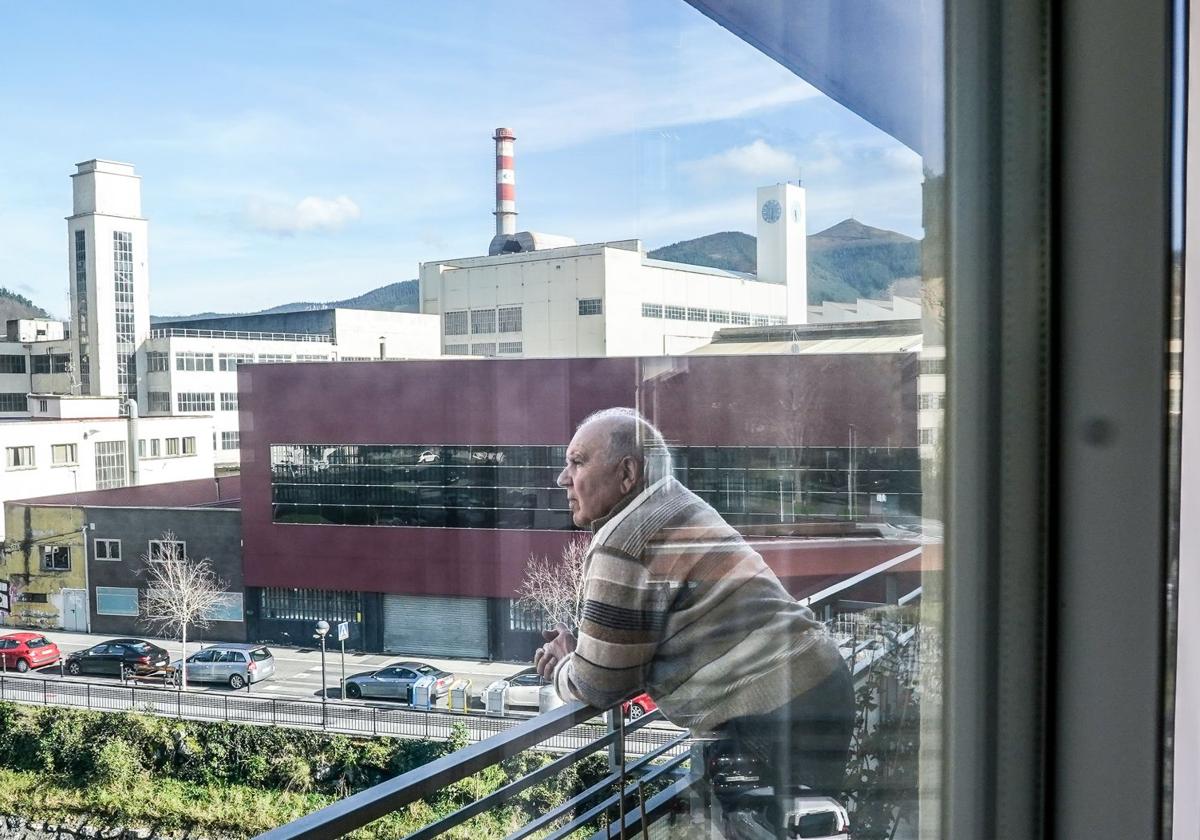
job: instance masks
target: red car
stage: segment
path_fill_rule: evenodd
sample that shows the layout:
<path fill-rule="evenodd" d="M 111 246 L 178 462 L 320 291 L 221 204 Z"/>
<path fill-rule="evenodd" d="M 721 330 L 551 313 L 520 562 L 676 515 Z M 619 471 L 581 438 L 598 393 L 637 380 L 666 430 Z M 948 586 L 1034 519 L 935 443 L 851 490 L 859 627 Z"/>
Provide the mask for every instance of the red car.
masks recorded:
<path fill-rule="evenodd" d="M 637 720 L 645 714 L 655 710 L 658 708 L 654 700 L 646 693 L 643 693 L 623 703 L 622 707 L 622 711 L 625 718 L 630 721 Z"/>
<path fill-rule="evenodd" d="M 14 669 L 22 674 L 33 668 L 39 668 L 57 663 L 60 658 L 60 652 L 57 645 L 40 634 L 29 632 L 19 632 L 0 636 L 0 658 L 5 669 Z"/>

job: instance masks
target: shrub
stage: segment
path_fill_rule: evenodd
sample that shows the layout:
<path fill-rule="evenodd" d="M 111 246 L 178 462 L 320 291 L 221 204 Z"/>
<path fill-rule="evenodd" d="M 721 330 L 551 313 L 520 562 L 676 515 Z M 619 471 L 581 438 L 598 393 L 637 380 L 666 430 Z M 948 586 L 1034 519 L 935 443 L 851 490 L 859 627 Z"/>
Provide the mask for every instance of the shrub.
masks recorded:
<path fill-rule="evenodd" d="M 142 765 L 138 749 L 124 738 L 113 738 L 104 742 L 94 751 L 89 781 L 108 788 L 126 787 L 145 774 L 145 769 Z"/>

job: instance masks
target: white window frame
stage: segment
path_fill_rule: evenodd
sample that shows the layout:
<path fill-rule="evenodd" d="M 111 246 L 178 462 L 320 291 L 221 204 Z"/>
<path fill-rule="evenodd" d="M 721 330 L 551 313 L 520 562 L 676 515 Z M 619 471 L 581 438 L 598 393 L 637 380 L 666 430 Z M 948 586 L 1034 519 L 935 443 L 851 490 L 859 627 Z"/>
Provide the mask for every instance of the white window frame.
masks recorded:
<path fill-rule="evenodd" d="M 96 598 L 96 613 L 100 615 L 121 616 L 139 616 L 140 593 L 136 587 L 113 587 L 95 586 Z M 114 610 L 102 608 L 104 598 L 113 596 L 118 593 L 127 597 L 129 592 L 134 594 L 134 609 Z"/>
<path fill-rule="evenodd" d="M 171 541 L 158 539 L 148 541 L 147 558 L 149 562 L 161 562 L 162 547 L 168 545 L 176 545 L 180 547 L 180 557 L 187 557 L 186 541 L 180 540 Z"/>
<path fill-rule="evenodd" d="M 99 538 L 93 539 L 93 558 L 98 561 L 113 562 L 122 562 L 121 539 Z M 114 545 L 116 549 L 116 556 L 110 556 Z M 102 556 L 101 549 L 102 545 L 104 548 L 104 555 Z"/>
<path fill-rule="evenodd" d="M 32 445 L 20 445 L 18 446 L 6 447 L 6 469 L 11 471 L 36 469 L 36 448 Z"/>
<path fill-rule="evenodd" d="M 74 443 L 60 443 L 51 445 L 52 466 L 73 466 L 78 465 L 78 444 Z M 56 456 L 58 451 L 62 448 L 65 448 L 69 457 L 64 460 L 58 460 Z"/>

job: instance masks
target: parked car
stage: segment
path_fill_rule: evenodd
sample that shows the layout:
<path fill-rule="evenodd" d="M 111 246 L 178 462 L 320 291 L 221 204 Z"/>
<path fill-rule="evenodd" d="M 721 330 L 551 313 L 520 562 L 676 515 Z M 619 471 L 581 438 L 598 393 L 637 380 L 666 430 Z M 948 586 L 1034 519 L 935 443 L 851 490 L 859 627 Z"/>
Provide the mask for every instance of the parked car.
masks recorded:
<path fill-rule="evenodd" d="M 260 644 L 220 643 L 205 648 L 187 657 L 185 662 L 176 659 L 171 665 L 177 673 L 181 667 L 186 668 L 187 682 L 202 682 L 225 683 L 236 690 L 271 677 L 275 671 L 275 660 L 269 648 Z"/>
<path fill-rule="evenodd" d="M 622 703 L 622 711 L 625 718 L 630 721 L 636 720 L 649 712 L 656 710 L 658 708 L 656 703 L 647 693 L 643 693 Z"/>
<path fill-rule="evenodd" d="M 541 678 L 533 668 L 527 668 L 507 678 L 508 686 L 505 696 L 505 705 L 514 706 L 540 708 L 540 693 L 542 687 L 549 684 L 547 680 Z"/>
<path fill-rule="evenodd" d="M 377 671 L 356 675 L 346 679 L 345 690 L 347 698 L 357 699 L 362 697 L 411 701 L 412 686 L 419 679 L 426 676 L 432 676 L 435 680 L 431 693 L 434 700 L 446 695 L 455 678 L 453 674 L 425 663 L 414 661 L 402 661 L 387 666 Z"/>
<path fill-rule="evenodd" d="M 5 669 L 14 669 L 23 674 L 32 668 L 39 668 L 57 663 L 60 658 L 60 652 L 57 645 L 40 634 L 29 632 L 18 632 L 0 636 L 0 658 Z"/>
<path fill-rule="evenodd" d="M 99 674 L 127 677 L 134 675 L 152 674 L 166 668 L 171 660 L 165 649 L 144 640 L 128 638 L 120 638 L 106 641 L 81 651 L 69 654 L 65 661 L 65 669 L 70 675 Z"/>

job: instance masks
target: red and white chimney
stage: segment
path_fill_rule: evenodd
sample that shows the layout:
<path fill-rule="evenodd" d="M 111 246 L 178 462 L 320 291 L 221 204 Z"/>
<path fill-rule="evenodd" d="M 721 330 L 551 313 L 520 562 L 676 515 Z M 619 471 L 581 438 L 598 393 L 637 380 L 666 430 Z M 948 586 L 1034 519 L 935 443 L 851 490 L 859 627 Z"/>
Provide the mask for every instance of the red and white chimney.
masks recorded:
<path fill-rule="evenodd" d="M 496 219 L 496 235 L 512 235 L 516 233 L 516 219 L 514 150 L 515 134 L 511 128 L 496 128 L 494 137 L 496 148 L 496 208 L 494 212 Z"/>

